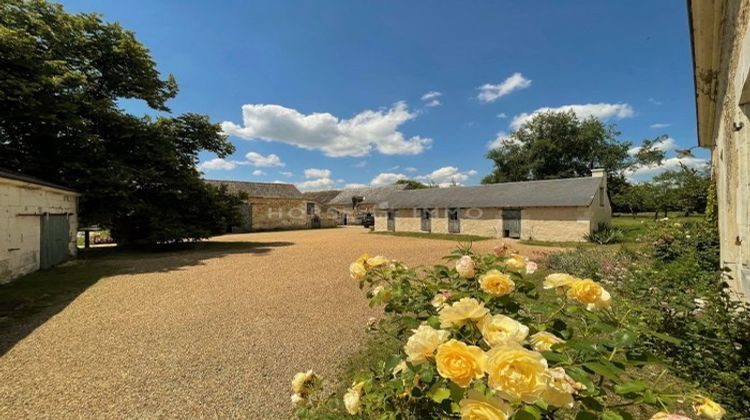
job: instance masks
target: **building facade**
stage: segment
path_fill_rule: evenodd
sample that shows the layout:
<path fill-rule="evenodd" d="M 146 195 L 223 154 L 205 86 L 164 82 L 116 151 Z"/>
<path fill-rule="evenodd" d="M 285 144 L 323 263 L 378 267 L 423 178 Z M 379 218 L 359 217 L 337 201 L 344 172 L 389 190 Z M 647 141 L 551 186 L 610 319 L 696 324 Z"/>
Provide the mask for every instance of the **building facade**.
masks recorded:
<path fill-rule="evenodd" d="M 700 146 L 711 149 L 712 177 L 716 183 L 719 229 L 721 240 L 721 262 L 727 270 L 727 280 L 733 290 L 746 299 L 750 298 L 750 118 L 750 11 L 750 0 L 692 0 L 688 2 L 693 56 L 696 97 L 698 142 Z"/>
<path fill-rule="evenodd" d="M 611 223 L 611 207 L 607 193 L 606 176 L 603 170 L 594 170 L 592 177 L 508 183 L 465 187 L 437 188 L 394 192 L 379 204 L 375 219 L 375 230 L 466 234 L 500 238 L 505 237 L 529 240 L 552 241 L 582 241 L 601 224 Z"/>
<path fill-rule="evenodd" d="M 14 173 L 0 172 L 0 283 L 6 283 L 16 278 L 40 269 L 46 269 L 76 256 L 77 250 L 76 242 L 79 194 L 72 190 L 34 178 Z"/>
<path fill-rule="evenodd" d="M 328 206 L 306 197 L 292 184 L 213 180 L 206 180 L 209 184 L 217 186 L 222 185 L 226 186 L 229 191 L 246 193 L 247 198 L 239 210 L 243 216 L 243 223 L 238 226 L 231 226 L 229 230 L 234 233 L 260 231 L 304 229 L 336 226 L 336 215 L 329 210 Z"/>
<path fill-rule="evenodd" d="M 406 185 L 400 184 L 380 187 L 367 187 L 346 189 L 342 191 L 325 191 L 304 193 L 327 199 L 325 203 L 329 208 L 336 219 L 339 225 L 357 225 L 362 223 L 362 218 L 368 214 L 374 214 L 379 203 L 385 199 L 391 192 L 402 191 L 406 189 Z"/>

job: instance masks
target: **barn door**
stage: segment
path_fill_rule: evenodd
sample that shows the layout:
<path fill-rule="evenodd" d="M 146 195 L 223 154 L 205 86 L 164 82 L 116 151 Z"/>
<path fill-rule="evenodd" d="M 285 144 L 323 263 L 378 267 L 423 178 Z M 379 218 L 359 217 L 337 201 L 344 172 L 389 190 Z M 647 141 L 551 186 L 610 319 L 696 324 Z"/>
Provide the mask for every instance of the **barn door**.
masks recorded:
<path fill-rule="evenodd" d="M 395 231 L 395 211 L 390 209 L 387 213 L 387 230 L 390 231 Z"/>
<path fill-rule="evenodd" d="M 449 233 L 460 233 L 460 229 L 459 210 L 458 208 L 450 208 L 448 211 L 448 229 Z"/>
<path fill-rule="evenodd" d="M 43 269 L 49 268 L 66 260 L 70 256 L 69 245 L 69 223 L 67 215 L 46 215 L 41 216 L 40 255 L 40 268 Z"/>
<path fill-rule="evenodd" d="M 521 228 L 521 209 L 504 209 L 502 212 L 502 225 L 503 223 L 502 236 L 505 237 L 516 238 L 520 238 Z"/>
<path fill-rule="evenodd" d="M 421 230 L 426 232 L 430 232 L 431 230 L 431 213 L 429 209 L 421 209 Z"/>

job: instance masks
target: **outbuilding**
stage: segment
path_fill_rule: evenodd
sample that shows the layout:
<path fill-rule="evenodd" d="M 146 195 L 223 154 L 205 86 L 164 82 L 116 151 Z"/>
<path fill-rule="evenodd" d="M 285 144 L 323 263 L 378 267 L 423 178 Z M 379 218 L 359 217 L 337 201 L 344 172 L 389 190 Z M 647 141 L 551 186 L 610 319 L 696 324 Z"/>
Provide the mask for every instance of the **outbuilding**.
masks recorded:
<path fill-rule="evenodd" d="M 16 278 L 40 269 L 46 269 L 76 256 L 77 249 L 76 242 L 79 193 L 71 189 L 35 178 L 12 172 L 0 171 L 0 283 L 6 283 Z"/>
<path fill-rule="evenodd" d="M 601 224 L 611 222 L 611 207 L 607 192 L 606 175 L 605 170 L 593 169 L 591 177 L 506 183 L 474 186 L 439 188 L 400 191 L 389 194 L 379 205 L 375 217 L 375 230 L 467 234 L 491 237 L 506 237 L 530 240 L 553 241 L 582 241 Z"/>
<path fill-rule="evenodd" d="M 337 213 L 338 224 L 345 225 L 357 225 L 362 224 L 363 217 L 368 214 L 374 214 L 378 204 L 387 198 L 391 193 L 404 190 L 408 187 L 402 183 L 393 185 L 378 187 L 369 187 L 351 188 L 341 191 L 329 200 L 326 204 Z"/>
<path fill-rule="evenodd" d="M 301 229 L 327 227 L 331 227 L 336 225 L 335 215 L 332 215 L 327 206 L 306 197 L 292 184 L 218 180 L 205 180 L 210 184 L 216 186 L 224 185 L 229 192 L 242 192 L 248 197 L 240 210 L 243 216 L 243 223 L 239 226 L 228 227 L 231 232 L 242 232 Z"/>

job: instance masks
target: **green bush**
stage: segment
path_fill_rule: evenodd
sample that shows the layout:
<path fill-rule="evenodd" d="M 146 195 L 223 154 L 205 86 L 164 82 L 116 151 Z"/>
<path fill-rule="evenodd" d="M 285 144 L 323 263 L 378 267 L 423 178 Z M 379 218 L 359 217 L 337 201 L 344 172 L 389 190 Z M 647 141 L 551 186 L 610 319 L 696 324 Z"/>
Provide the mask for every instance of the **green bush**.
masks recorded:
<path fill-rule="evenodd" d="M 401 419 L 443 418 L 554 418 L 621 419 L 648 418 L 657 411 L 665 411 L 681 401 L 699 401 L 690 387 L 663 380 L 667 370 L 645 348 L 644 341 L 653 337 L 633 311 L 596 282 L 561 273 L 546 276 L 543 289 L 538 286 L 539 278 L 533 275 L 537 265 L 519 256 L 475 254 L 470 248 L 461 248 L 447 258 L 451 264 L 416 270 L 382 257 L 363 257 L 349 267 L 351 275 L 366 290 L 372 306 L 384 306 L 386 318 L 375 327 L 376 333 L 395 338 L 402 346 L 397 353 L 384 357 L 380 363 L 366 363 L 364 369 L 354 375 L 353 385 L 342 395 L 318 396 L 319 378 L 310 371 L 297 374 L 292 384 L 296 414 L 302 418 L 338 418 L 353 414 L 366 418 Z"/>
<path fill-rule="evenodd" d="M 625 236 L 623 231 L 607 223 L 599 223 L 596 230 L 590 234 L 585 234 L 585 239 L 590 242 L 600 244 L 613 244 L 622 242 Z"/>

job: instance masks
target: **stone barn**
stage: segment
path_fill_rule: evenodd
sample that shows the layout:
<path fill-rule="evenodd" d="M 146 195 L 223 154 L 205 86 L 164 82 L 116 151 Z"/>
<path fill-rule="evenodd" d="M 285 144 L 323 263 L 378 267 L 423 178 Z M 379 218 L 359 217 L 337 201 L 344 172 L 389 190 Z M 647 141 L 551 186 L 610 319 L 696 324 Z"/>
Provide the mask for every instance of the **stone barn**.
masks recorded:
<path fill-rule="evenodd" d="M 40 269 L 45 269 L 76 256 L 77 250 L 76 241 L 77 234 L 78 200 L 79 195 L 76 191 L 38 179 L 15 173 L 0 171 L 0 283 L 6 283 L 16 278 Z"/>
<path fill-rule="evenodd" d="M 246 193 L 248 197 L 245 204 L 241 209 L 243 216 L 243 224 L 239 226 L 232 226 L 229 230 L 236 233 L 242 232 L 299 229 L 326 227 L 336 226 L 336 218 L 331 216 L 327 206 L 306 197 L 292 184 L 215 180 L 207 180 L 206 182 L 214 186 L 225 185 L 229 191 Z"/>
<path fill-rule="evenodd" d="M 599 223 L 611 223 L 611 207 L 607 192 L 606 175 L 604 171 L 594 169 L 590 177 L 494 184 L 488 185 L 410 190 L 390 193 L 379 205 L 376 213 L 375 230 L 467 234 L 491 237 L 502 237 L 546 241 L 585 241 L 584 236 L 596 230 Z"/>
<path fill-rule="evenodd" d="M 712 178 L 716 184 L 720 240 L 721 263 L 726 272 L 726 279 L 732 290 L 745 299 L 750 301 L 750 19 L 750 0 L 689 0 L 688 4 L 692 45 L 697 116 L 698 145 L 711 150 Z M 693 159 L 689 150 L 684 150 L 685 159 Z"/>
<path fill-rule="evenodd" d="M 397 191 L 402 191 L 406 189 L 406 185 L 399 184 L 381 187 L 369 187 L 345 189 L 337 194 L 326 203 L 337 214 L 338 224 L 345 225 L 358 225 L 362 223 L 362 217 L 369 213 L 374 215 L 377 206 L 381 202 L 390 194 Z"/>

